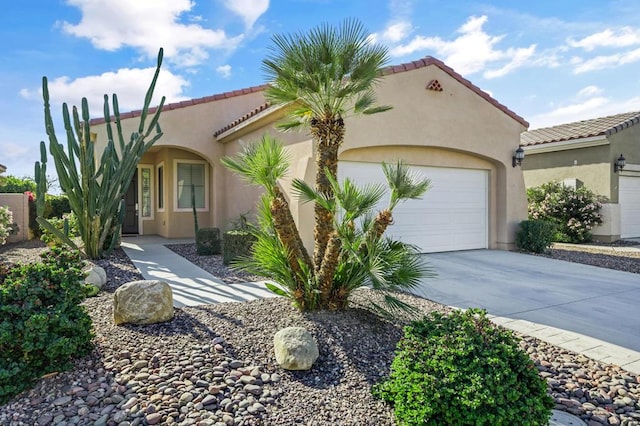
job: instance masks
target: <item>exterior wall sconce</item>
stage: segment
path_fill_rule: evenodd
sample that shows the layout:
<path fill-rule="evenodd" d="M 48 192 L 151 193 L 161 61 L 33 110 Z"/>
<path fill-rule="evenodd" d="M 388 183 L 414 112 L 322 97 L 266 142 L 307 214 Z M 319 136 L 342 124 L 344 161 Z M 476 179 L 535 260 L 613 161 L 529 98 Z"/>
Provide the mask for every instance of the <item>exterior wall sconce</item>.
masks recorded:
<path fill-rule="evenodd" d="M 616 173 L 623 170 L 626 164 L 626 160 L 624 156 L 621 154 L 616 160 L 614 163 L 614 173 Z"/>
<path fill-rule="evenodd" d="M 514 167 L 523 165 L 522 164 L 523 160 L 525 156 L 525 152 L 521 146 L 519 146 L 517 150 L 515 152 L 513 157 L 512 158 L 512 166 Z"/>

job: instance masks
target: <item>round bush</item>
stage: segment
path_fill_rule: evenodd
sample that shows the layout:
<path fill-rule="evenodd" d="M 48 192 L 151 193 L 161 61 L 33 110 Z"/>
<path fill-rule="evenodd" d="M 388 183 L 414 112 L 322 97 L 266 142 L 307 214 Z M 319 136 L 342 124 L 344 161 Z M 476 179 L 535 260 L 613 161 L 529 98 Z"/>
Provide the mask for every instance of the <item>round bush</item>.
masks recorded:
<path fill-rule="evenodd" d="M 435 312 L 405 328 L 405 335 L 398 344 L 389 379 L 375 386 L 374 393 L 394 406 L 395 419 L 399 425 L 497 425 L 501 424 L 522 425 L 547 425 L 554 405 L 553 400 L 547 393 L 547 385 L 539 375 L 532 361 L 520 348 L 512 333 L 494 326 L 483 311 L 471 309 L 464 312 L 455 311 L 447 315 Z"/>
<path fill-rule="evenodd" d="M 0 282 L 0 404 L 30 385 L 31 380 L 47 373 L 67 368 L 73 358 L 85 355 L 91 350 L 92 326 L 91 320 L 84 307 L 80 303 L 85 297 L 81 259 L 77 252 L 54 248 L 43 255 L 43 262 L 13 266 Z"/>
<path fill-rule="evenodd" d="M 543 253 L 550 247 L 554 240 L 554 236 L 556 231 L 556 226 L 553 222 L 541 220 L 528 220 L 520 222 L 520 227 L 516 235 L 516 244 L 519 249 L 526 251 L 537 253 Z"/>

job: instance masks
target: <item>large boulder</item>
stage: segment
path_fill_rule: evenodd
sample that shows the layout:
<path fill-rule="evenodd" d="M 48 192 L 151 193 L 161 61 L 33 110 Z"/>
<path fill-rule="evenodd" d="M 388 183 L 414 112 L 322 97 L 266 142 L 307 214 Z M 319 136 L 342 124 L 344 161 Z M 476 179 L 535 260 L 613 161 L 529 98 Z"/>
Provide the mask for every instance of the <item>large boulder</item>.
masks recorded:
<path fill-rule="evenodd" d="M 87 261 L 83 269 L 86 275 L 85 279 L 85 283 L 92 285 L 101 290 L 106 283 L 107 279 L 106 271 L 101 267 Z"/>
<path fill-rule="evenodd" d="M 281 367 L 288 370 L 309 370 L 320 354 L 316 342 L 312 335 L 305 328 L 299 327 L 287 327 L 277 332 L 274 337 L 274 345 L 276 360 Z"/>
<path fill-rule="evenodd" d="M 166 282 L 154 280 L 141 280 L 127 283 L 118 288 L 114 294 L 113 311 L 115 325 L 127 323 L 138 324 L 152 324 L 167 321 L 172 319 L 174 314 L 173 299 L 171 288 Z"/>

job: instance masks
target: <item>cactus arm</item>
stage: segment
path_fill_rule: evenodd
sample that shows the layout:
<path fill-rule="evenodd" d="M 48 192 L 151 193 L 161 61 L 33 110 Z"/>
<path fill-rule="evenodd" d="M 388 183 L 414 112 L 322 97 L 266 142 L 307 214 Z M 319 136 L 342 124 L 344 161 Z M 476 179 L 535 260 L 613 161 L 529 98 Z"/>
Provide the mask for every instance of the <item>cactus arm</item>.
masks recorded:
<path fill-rule="evenodd" d="M 47 220 L 40 216 L 36 218 L 36 219 L 40 226 L 41 226 L 53 234 L 63 242 L 76 250 L 80 250 L 76 244 L 66 235 L 54 226 Z"/>

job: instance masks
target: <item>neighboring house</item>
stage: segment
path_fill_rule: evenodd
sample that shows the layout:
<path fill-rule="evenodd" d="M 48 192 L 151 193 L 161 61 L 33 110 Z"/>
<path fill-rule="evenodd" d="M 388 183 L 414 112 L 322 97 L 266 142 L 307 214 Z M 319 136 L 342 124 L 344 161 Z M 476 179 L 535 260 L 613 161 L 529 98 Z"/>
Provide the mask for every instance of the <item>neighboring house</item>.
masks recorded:
<path fill-rule="evenodd" d="M 614 241 L 620 238 L 640 237 L 640 124 L 640 112 L 631 112 L 622 114 L 587 120 L 528 131 L 521 135 L 521 143 L 527 155 L 522 166 L 527 187 L 537 186 L 550 181 L 564 182 L 573 185 L 583 185 L 597 194 L 606 197 L 609 201 L 603 206 L 604 223 L 592 231 L 595 239 L 602 241 Z M 620 169 L 616 164 L 622 155 L 626 164 Z"/>
<path fill-rule="evenodd" d="M 6 172 L 6 166 L 5 166 L 1 164 L 0 165 L 0 174 L 4 174 L 2 173 Z"/>
<path fill-rule="evenodd" d="M 394 106 L 391 111 L 370 116 L 347 119 L 345 141 L 339 154 L 339 178 L 348 176 L 360 183 L 383 181 L 380 162 L 402 159 L 416 172 L 432 179 L 432 187 L 422 200 L 407 201 L 396 210 L 394 225 L 388 231 L 405 241 L 416 244 L 425 252 L 489 248 L 512 249 L 518 223 L 526 217 L 525 187 L 521 168 L 512 166 L 512 157 L 519 144 L 519 134 L 528 128 L 528 123 L 437 59 L 428 58 L 387 68 L 376 92 L 378 104 Z M 313 183 L 315 172 L 314 147 L 307 131 L 280 133 L 274 126 L 284 115 L 283 107 L 268 107 L 262 93 L 265 85 L 165 106 L 161 118 L 163 136 L 142 159 L 128 197 L 129 208 L 124 232 L 160 235 L 166 237 L 190 237 L 194 234 L 189 185 L 195 184 L 199 226 L 215 226 L 225 229 L 240 215 L 254 209 L 261 190 L 249 186 L 222 166 L 219 158 L 237 154 L 242 147 L 268 133 L 282 139 L 291 155 L 291 174 L 282 184 L 291 204 L 292 212 L 307 246 L 311 248 L 313 239 L 313 206 L 298 201 L 291 193 L 289 183 L 296 176 Z M 103 120 L 92 120 L 92 131 L 97 133 L 98 148 L 104 147 L 106 137 Z M 122 126 L 129 132 L 136 128 L 138 112 L 127 114 Z"/>

